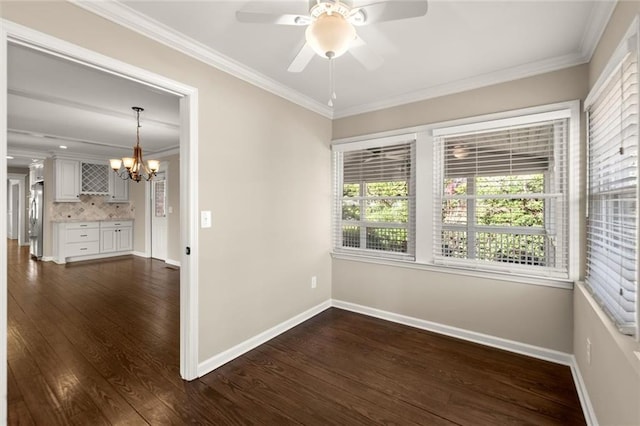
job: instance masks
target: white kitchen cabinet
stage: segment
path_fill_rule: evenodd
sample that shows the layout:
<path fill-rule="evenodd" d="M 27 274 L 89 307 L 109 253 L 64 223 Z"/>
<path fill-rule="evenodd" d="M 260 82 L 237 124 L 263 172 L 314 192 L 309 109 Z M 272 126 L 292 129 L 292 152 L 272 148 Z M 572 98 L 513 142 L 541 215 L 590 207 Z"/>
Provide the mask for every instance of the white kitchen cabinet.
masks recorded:
<path fill-rule="evenodd" d="M 106 253 L 128 251 L 133 250 L 133 225 L 132 221 L 103 221 L 100 226 L 100 253 Z"/>
<path fill-rule="evenodd" d="M 37 182 L 40 182 L 44 180 L 44 167 L 42 161 L 32 163 L 29 167 L 29 188 Z"/>
<path fill-rule="evenodd" d="M 111 169 L 108 164 L 97 163 L 93 162 L 81 162 L 81 194 L 96 195 L 110 195 L 110 189 L 109 174 Z"/>
<path fill-rule="evenodd" d="M 54 159 L 54 175 L 55 179 L 54 184 L 54 202 L 79 202 L 80 186 L 80 163 L 78 160 L 60 159 Z"/>
<path fill-rule="evenodd" d="M 129 184 L 130 180 L 125 180 L 120 178 L 115 172 L 111 171 L 109 174 L 109 195 L 108 202 L 129 202 Z"/>
<path fill-rule="evenodd" d="M 133 249 L 133 220 L 124 220 L 122 221 L 98 221 L 76 222 L 62 222 L 54 223 L 53 243 L 54 247 L 54 262 L 62 264 L 71 261 L 103 258 L 131 253 Z"/>

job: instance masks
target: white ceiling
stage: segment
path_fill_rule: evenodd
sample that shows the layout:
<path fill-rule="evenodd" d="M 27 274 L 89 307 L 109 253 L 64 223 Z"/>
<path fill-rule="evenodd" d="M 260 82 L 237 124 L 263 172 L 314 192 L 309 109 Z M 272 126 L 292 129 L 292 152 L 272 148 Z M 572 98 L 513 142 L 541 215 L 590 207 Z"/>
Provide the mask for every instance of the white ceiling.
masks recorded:
<path fill-rule="evenodd" d="M 141 142 L 146 160 L 152 155 L 177 149 L 179 145 L 179 98 L 151 87 L 64 59 L 11 43 L 8 53 L 8 154 L 15 158 L 7 160 L 10 167 L 27 166 L 34 159 L 41 159 L 52 155 L 97 156 L 105 159 L 131 156 L 135 142 L 136 122 L 132 106 L 140 106 L 146 109 L 141 116 Z M 66 150 L 59 145 L 67 146 Z"/>
<path fill-rule="evenodd" d="M 338 97 L 333 108 L 328 107 L 329 71 L 327 60 L 316 56 L 301 73 L 289 73 L 286 69 L 303 44 L 305 27 L 239 23 L 234 16 L 237 10 L 307 14 L 308 0 L 272 1 L 94 1 L 72 0 L 80 6 L 157 40 L 330 118 L 336 118 L 493 84 L 588 62 L 615 5 L 615 0 L 586 1 L 570 0 L 525 1 L 430 1 L 427 16 L 357 27 L 358 34 L 384 62 L 378 69 L 368 71 L 348 53 L 336 59 L 336 89 Z M 179 143 L 179 104 L 176 96 L 73 62 L 16 45 L 9 47 L 8 152 L 16 158 L 8 161 L 10 166 L 26 165 L 34 158 L 70 153 L 114 157 L 128 156 L 135 141 L 135 117 L 131 106 L 143 106 L 141 137 L 145 156 L 175 150 Z M 377 0 L 360 0 L 355 5 L 369 4 Z M 69 146 L 65 152 L 59 145 Z"/>
<path fill-rule="evenodd" d="M 235 18 L 236 10 L 304 14 L 308 11 L 308 0 L 270 1 L 188 1 L 184 0 L 87 2 L 76 0 L 79 5 L 190 54 L 329 117 L 336 118 L 514 79 L 588 62 L 615 5 L 615 0 L 583 1 L 571 0 L 521 1 L 430 1 L 426 16 L 398 21 L 382 22 L 357 28 L 358 35 L 385 61 L 377 70 L 368 71 L 348 53 L 336 59 L 336 85 L 338 98 L 333 109 L 328 107 L 329 81 L 328 61 L 317 55 L 302 73 L 289 73 L 286 68 L 304 43 L 305 27 L 240 23 Z M 356 0 L 355 5 L 374 3 L 380 0 Z"/>

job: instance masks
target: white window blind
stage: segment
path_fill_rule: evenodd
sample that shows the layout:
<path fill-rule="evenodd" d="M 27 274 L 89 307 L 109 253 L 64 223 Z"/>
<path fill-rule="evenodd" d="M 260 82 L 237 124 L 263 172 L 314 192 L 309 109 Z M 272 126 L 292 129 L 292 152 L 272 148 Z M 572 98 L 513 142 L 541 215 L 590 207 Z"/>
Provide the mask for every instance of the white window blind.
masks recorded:
<path fill-rule="evenodd" d="M 589 144 L 588 149 L 588 204 L 586 282 L 596 299 L 622 332 L 631 335 L 638 335 L 638 200 L 638 157 L 639 135 L 638 129 L 639 111 L 637 34 L 622 45 L 623 50 L 612 70 L 587 98 Z"/>
<path fill-rule="evenodd" d="M 334 249 L 338 252 L 364 254 L 370 256 L 397 258 L 415 260 L 415 139 L 392 143 L 372 142 L 334 148 L 335 193 L 334 212 Z"/>
<path fill-rule="evenodd" d="M 531 122 L 531 118 L 522 117 L 520 123 L 516 120 L 507 127 L 477 130 L 469 129 L 462 133 L 449 133 L 435 137 L 434 202 L 434 261 L 438 264 L 488 270 L 497 270 L 560 278 L 568 278 L 568 230 L 566 157 L 568 138 L 568 119 L 562 118 Z"/>

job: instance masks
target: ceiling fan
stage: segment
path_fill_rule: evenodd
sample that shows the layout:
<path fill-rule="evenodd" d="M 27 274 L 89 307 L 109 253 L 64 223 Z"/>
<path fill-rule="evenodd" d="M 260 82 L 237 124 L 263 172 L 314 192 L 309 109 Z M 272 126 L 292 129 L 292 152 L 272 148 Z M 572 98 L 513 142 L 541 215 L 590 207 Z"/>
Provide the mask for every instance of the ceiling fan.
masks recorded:
<path fill-rule="evenodd" d="M 356 7 L 348 0 L 309 0 L 309 15 L 285 14 L 276 14 L 246 11 L 236 11 L 236 18 L 239 22 L 248 23 L 267 23 L 281 25 L 307 26 L 305 34 L 306 41 L 304 45 L 289 65 L 288 72 L 299 72 L 303 71 L 315 54 L 331 60 L 349 51 L 355 59 L 364 65 L 368 69 L 374 69 L 382 65 L 382 59 L 368 47 L 366 43 L 357 35 L 355 27 L 379 22 L 397 20 L 424 16 L 428 9 L 426 0 L 389 0 Z"/>

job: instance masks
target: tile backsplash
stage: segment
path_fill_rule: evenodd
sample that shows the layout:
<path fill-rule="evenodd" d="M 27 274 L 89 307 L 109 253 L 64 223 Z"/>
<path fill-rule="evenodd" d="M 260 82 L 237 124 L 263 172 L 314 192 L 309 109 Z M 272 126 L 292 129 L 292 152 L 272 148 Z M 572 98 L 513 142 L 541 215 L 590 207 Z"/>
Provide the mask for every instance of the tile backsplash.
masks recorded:
<path fill-rule="evenodd" d="M 122 219 L 133 219 L 134 215 L 134 202 L 112 203 L 108 203 L 106 196 L 86 195 L 79 195 L 80 202 L 63 202 L 59 203 L 55 202 L 51 203 L 49 210 L 49 216 L 52 221 L 83 220 L 99 220 Z"/>

